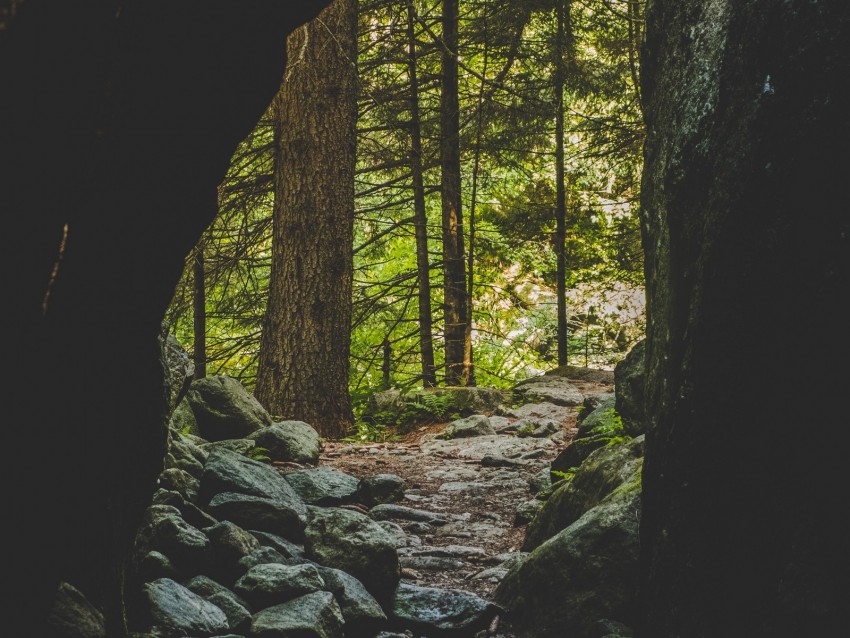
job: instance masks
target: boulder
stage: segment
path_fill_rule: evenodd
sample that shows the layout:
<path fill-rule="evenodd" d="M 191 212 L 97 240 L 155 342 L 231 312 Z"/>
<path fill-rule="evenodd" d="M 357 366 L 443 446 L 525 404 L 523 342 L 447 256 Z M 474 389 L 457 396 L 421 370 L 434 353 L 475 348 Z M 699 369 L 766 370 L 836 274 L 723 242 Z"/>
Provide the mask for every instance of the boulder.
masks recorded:
<path fill-rule="evenodd" d="M 598 505 L 590 509 L 574 522 L 538 547 L 524 560 L 506 574 L 494 592 L 494 599 L 508 610 L 508 618 L 518 634 L 528 638 L 599 638 L 598 621 L 603 619 L 633 625 L 637 617 L 637 601 L 639 540 L 638 535 L 641 499 L 639 480 L 621 486 Z"/>
<path fill-rule="evenodd" d="M 240 598 L 232 591 L 203 574 L 190 579 L 185 585 L 188 589 L 221 609 L 226 616 L 231 630 L 243 632 L 250 628 L 251 614 L 248 608 L 248 603 Z"/>
<path fill-rule="evenodd" d="M 615 417 L 619 416 L 616 411 L 615 400 L 614 396 L 610 396 L 598 404 L 595 408 L 588 412 L 580 419 L 578 431 L 576 435 L 579 438 L 586 437 L 596 434 L 611 433 L 615 435 L 621 435 L 625 434 L 625 430 L 621 427 L 616 427 L 623 424 L 620 419 L 619 425 Z"/>
<path fill-rule="evenodd" d="M 328 567 L 318 566 L 319 573 L 325 583 L 325 590 L 333 593 L 336 600 L 340 607 L 345 623 L 346 635 L 356 636 L 371 634 L 386 623 L 387 617 L 379 604 L 358 579 L 344 571 Z"/>
<path fill-rule="evenodd" d="M 266 450 L 271 460 L 292 462 L 315 465 L 318 461 L 321 443 L 318 432 L 310 425 L 302 421 L 281 421 L 269 425 L 253 432 L 247 437 Z"/>
<path fill-rule="evenodd" d="M 213 497 L 223 492 L 231 492 L 279 501 L 292 505 L 299 504 L 306 515 L 303 503 L 287 481 L 276 469 L 264 463 L 250 459 L 238 453 L 224 449 L 215 449 L 210 454 L 204 469 L 200 486 L 200 498 L 202 503 L 207 502 Z"/>
<path fill-rule="evenodd" d="M 163 489 L 170 491 L 176 492 L 182 496 L 187 502 L 193 502 L 197 500 L 200 486 L 199 480 L 194 476 L 185 470 L 178 467 L 168 467 L 160 473 L 158 480 L 158 486 Z"/>
<path fill-rule="evenodd" d="M 207 508 L 216 518 L 230 520 L 245 529 L 265 531 L 284 536 L 294 541 L 301 540 L 307 520 L 306 506 L 296 497 L 290 500 L 266 498 L 230 492 L 217 494 L 209 503 Z"/>
<path fill-rule="evenodd" d="M 641 339 L 615 367 L 615 407 L 622 419 L 625 430 L 632 436 L 638 436 L 646 431 L 645 402 L 646 348 L 646 341 Z"/>
<path fill-rule="evenodd" d="M 423 634 L 462 638 L 473 636 L 476 632 L 487 628 L 492 620 L 500 611 L 498 606 L 468 591 L 418 586 L 402 582 L 398 587 L 393 598 L 390 616 L 400 627 L 409 627 Z"/>
<path fill-rule="evenodd" d="M 172 334 L 168 334 L 168 325 L 163 322 L 159 338 L 163 368 L 165 373 L 164 380 L 168 395 L 168 411 L 173 411 L 186 394 L 192 381 L 195 369 L 194 365 L 188 353 Z"/>
<path fill-rule="evenodd" d="M 262 609 L 308 594 L 325 589 L 325 583 L 315 566 L 310 564 L 294 565 L 286 565 L 278 563 L 267 563 L 254 566 L 247 570 L 245 574 L 237 580 L 234 586 L 234 591 L 252 605 L 256 609 Z"/>
<path fill-rule="evenodd" d="M 188 399 L 196 420 L 201 436 L 210 441 L 242 438 L 262 427 L 270 425 L 272 421 L 271 417 L 255 398 L 247 391 L 237 379 L 226 375 L 217 375 L 193 381 L 189 388 Z"/>
<path fill-rule="evenodd" d="M 196 636 L 203 637 L 220 635 L 230 633 L 227 617 L 221 609 L 171 579 L 163 578 L 143 585 L 143 589 L 148 603 L 151 633 L 163 638 L 177 638 L 183 636 Z"/>
<path fill-rule="evenodd" d="M 222 582 L 232 583 L 242 573 L 239 562 L 242 558 L 261 546 L 258 540 L 250 533 L 229 520 L 225 520 L 202 530 L 210 540 L 210 562 L 207 573 L 216 577 Z"/>
<path fill-rule="evenodd" d="M 640 475 L 642 467 L 644 447 L 644 437 L 638 437 L 596 451 L 580 466 L 573 477 L 555 490 L 553 494 L 548 498 L 540 511 L 529 524 L 522 547 L 523 551 L 530 551 L 571 524 L 620 486 L 627 483 L 640 483 Z"/>
<path fill-rule="evenodd" d="M 358 485 L 356 496 L 357 500 L 369 507 L 384 503 L 390 503 L 404 499 L 405 484 L 404 480 L 399 476 L 392 474 L 379 474 L 362 478 Z"/>
<path fill-rule="evenodd" d="M 196 569 L 200 569 L 207 561 L 210 542 L 205 534 L 185 521 L 176 507 L 165 505 L 151 505 L 147 510 L 142 524 L 135 539 L 134 555 L 138 564 L 145 555 L 152 551 L 157 551 L 165 555 L 182 573 L 190 573 Z"/>
<path fill-rule="evenodd" d="M 317 467 L 308 469 L 290 472 L 284 475 L 285 479 L 304 502 L 311 505 L 326 506 L 333 506 L 352 502 L 358 489 L 359 480 L 348 474 L 330 467 Z"/>
<path fill-rule="evenodd" d="M 400 566 L 394 540 L 379 524 L 367 516 L 351 510 L 338 508 L 311 508 L 310 520 L 305 530 L 305 548 L 307 557 L 325 566 L 342 570 L 357 578 L 378 601 L 385 601 L 390 597 L 400 579 Z"/>
<path fill-rule="evenodd" d="M 342 628 L 344 620 L 339 606 L 330 592 L 321 591 L 301 596 L 287 602 L 264 609 L 253 617 L 250 630 L 251 638 L 342 638 L 343 634 Z"/>

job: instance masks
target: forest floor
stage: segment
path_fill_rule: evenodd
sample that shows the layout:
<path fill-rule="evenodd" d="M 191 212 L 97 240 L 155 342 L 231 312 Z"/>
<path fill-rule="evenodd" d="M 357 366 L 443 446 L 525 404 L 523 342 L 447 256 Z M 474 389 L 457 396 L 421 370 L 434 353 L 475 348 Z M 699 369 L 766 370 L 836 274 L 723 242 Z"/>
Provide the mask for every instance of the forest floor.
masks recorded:
<path fill-rule="evenodd" d="M 448 423 L 433 423 L 381 443 L 357 444 L 341 441 L 325 441 L 318 464 L 335 468 L 360 478 L 385 473 L 398 475 L 407 482 L 405 498 L 396 504 L 430 512 L 443 521 L 435 526 L 397 519 L 406 534 L 399 549 L 403 581 L 417 585 L 470 591 L 490 601 L 504 570 L 497 567 L 511 555 L 520 552 L 526 529 L 526 524 L 516 524 L 517 507 L 535 496 L 528 482 L 547 470 L 551 461 L 570 443 L 576 432 L 578 408 L 569 408 L 558 431 L 546 438 L 520 438 L 511 434 L 444 441 L 437 438 Z M 614 391 L 612 384 L 574 380 L 574 384 L 584 394 Z M 514 636 L 505 620 L 500 620 L 486 635 L 501 638 Z M 494 466 L 483 457 L 494 455 L 508 459 L 507 464 Z"/>

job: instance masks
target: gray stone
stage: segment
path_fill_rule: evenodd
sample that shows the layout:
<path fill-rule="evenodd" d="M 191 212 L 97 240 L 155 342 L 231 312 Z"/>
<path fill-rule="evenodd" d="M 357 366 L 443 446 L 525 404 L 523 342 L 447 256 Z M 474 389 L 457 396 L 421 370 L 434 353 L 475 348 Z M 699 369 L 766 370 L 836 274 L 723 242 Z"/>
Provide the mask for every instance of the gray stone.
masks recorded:
<path fill-rule="evenodd" d="M 290 472 L 284 475 L 285 479 L 305 503 L 312 505 L 327 506 L 333 506 L 352 502 L 358 489 L 359 480 L 350 475 L 330 467 L 319 467 Z"/>
<path fill-rule="evenodd" d="M 164 321 L 159 338 L 163 367 L 165 372 L 164 379 L 168 397 L 168 407 L 172 412 L 186 394 L 192 381 L 195 369 L 194 365 L 188 353 L 172 334 L 167 333 L 168 327 Z"/>
<path fill-rule="evenodd" d="M 200 443 L 199 447 L 203 450 L 208 453 L 218 450 L 226 450 L 234 452 L 247 457 L 256 447 L 256 443 L 252 440 L 241 438 L 236 439 L 224 439 L 216 441 Z"/>
<path fill-rule="evenodd" d="M 412 569 L 419 571 L 446 572 L 459 570 L 465 566 L 465 562 L 457 558 L 430 556 L 401 556 L 399 560 L 402 567 Z"/>
<path fill-rule="evenodd" d="M 571 480 L 559 487 L 555 491 L 546 501 L 540 512 L 529 524 L 523 546 L 524 551 L 532 550 L 543 542 L 571 524 L 590 509 L 598 504 L 612 492 L 625 483 L 639 483 L 643 458 L 644 436 L 597 450 L 582 464 Z"/>
<path fill-rule="evenodd" d="M 250 627 L 251 616 L 247 602 L 243 600 L 232 591 L 203 574 L 190 579 L 185 585 L 189 590 L 220 608 L 226 615 L 229 625 L 232 630 L 243 632 Z"/>
<path fill-rule="evenodd" d="M 539 495 L 537 494 L 543 495 L 548 493 L 552 487 L 551 471 L 549 467 L 545 467 L 538 473 L 528 480 L 529 491 L 530 490 L 532 494 Z"/>
<path fill-rule="evenodd" d="M 385 622 L 387 618 L 382 608 L 361 582 L 347 572 L 329 567 L 319 566 L 318 570 L 325 583 L 325 590 L 333 593 L 336 600 L 340 607 L 345 623 L 346 636 L 354 636 L 367 634 L 373 632 Z"/>
<path fill-rule="evenodd" d="M 516 420 L 502 415 L 493 415 L 489 417 L 490 423 L 494 430 L 498 434 L 505 434 L 513 432 L 517 429 L 515 425 Z"/>
<path fill-rule="evenodd" d="M 442 546 L 425 546 L 398 551 L 401 554 L 415 556 L 428 556 L 457 558 L 480 561 L 486 559 L 486 553 L 483 548 L 475 546 L 455 545 L 446 545 Z"/>
<path fill-rule="evenodd" d="M 306 515 L 306 510 L 304 504 L 283 476 L 271 466 L 248 458 L 231 450 L 217 449 L 210 453 L 201 481 L 200 492 L 201 502 L 208 502 L 212 497 L 224 492 L 232 492 L 284 502 L 293 509 L 298 508 Z"/>
<path fill-rule="evenodd" d="M 421 587 L 401 582 L 394 595 L 390 616 L 404 626 L 409 626 L 417 631 L 431 635 L 435 631 L 444 636 L 472 636 L 477 631 L 487 628 L 492 619 L 500 610 L 498 606 L 472 593 L 461 590 L 442 589 L 427 587 Z"/>
<path fill-rule="evenodd" d="M 255 566 L 265 564 L 299 565 L 308 563 L 309 561 L 302 557 L 298 557 L 292 558 L 286 557 L 276 550 L 270 547 L 261 547 L 254 550 L 250 553 L 239 560 L 239 565 L 243 574 Z"/>
<path fill-rule="evenodd" d="M 472 437 L 495 434 L 495 431 L 491 425 L 487 416 L 483 415 L 474 415 L 451 422 L 446 428 L 440 436 L 446 439 L 451 439 Z"/>
<path fill-rule="evenodd" d="M 295 558 L 302 557 L 304 553 L 304 548 L 276 534 L 252 529 L 250 531 L 264 547 L 269 547 L 274 549 L 287 558 Z"/>
<path fill-rule="evenodd" d="M 358 485 L 356 499 L 370 508 L 378 504 L 395 502 L 404 498 L 405 482 L 401 477 L 393 474 L 379 474 L 362 478 Z"/>
<path fill-rule="evenodd" d="M 510 435 L 489 435 L 462 439 L 442 440 L 430 435 L 424 435 L 421 441 L 421 449 L 423 453 L 462 458 L 463 459 L 480 460 L 486 456 L 518 457 L 533 450 L 541 448 L 553 448 L 554 444 L 549 439 L 518 438 Z"/>
<path fill-rule="evenodd" d="M 143 589 L 147 600 L 152 632 L 164 638 L 176 638 L 182 636 L 212 636 L 229 633 L 229 626 L 227 617 L 221 609 L 171 579 L 163 578 L 143 585 Z"/>
<path fill-rule="evenodd" d="M 534 519 L 544 506 L 544 501 L 536 499 L 532 499 L 521 503 L 517 506 L 514 522 L 514 526 L 518 526 L 525 525 Z"/>
<path fill-rule="evenodd" d="M 507 415 L 525 422 L 533 424 L 535 428 L 546 423 L 551 423 L 555 425 L 556 429 L 561 427 L 568 417 L 575 412 L 574 408 L 566 406 L 558 405 L 548 402 L 536 403 L 528 403 L 512 409 L 508 410 Z"/>
<path fill-rule="evenodd" d="M 297 597 L 324 589 L 325 583 L 318 571 L 316 566 L 310 564 L 294 565 L 286 565 L 278 563 L 270 563 L 253 566 L 241 577 L 237 580 L 234 586 L 234 591 L 248 602 L 256 609 L 261 609 L 290 600 Z"/>
<path fill-rule="evenodd" d="M 250 631 L 252 638 L 342 638 L 343 634 L 342 628 L 344 621 L 340 608 L 332 593 L 323 591 L 305 595 L 275 606 L 267 608 L 254 615 Z"/>
<path fill-rule="evenodd" d="M 176 508 L 166 505 L 150 505 L 147 510 L 142 524 L 136 537 L 134 552 L 136 557 L 137 565 L 150 551 L 157 551 L 167 556 L 180 572 L 190 571 L 204 565 L 208 557 L 210 542 L 205 534 L 185 521 Z"/>
<path fill-rule="evenodd" d="M 252 529 L 266 531 L 286 537 L 293 541 L 300 541 L 303 536 L 303 530 L 307 520 L 306 506 L 299 500 L 279 500 L 229 492 L 224 492 L 215 496 L 207 506 L 210 512 L 219 519 L 230 520 L 245 529 Z"/>
<path fill-rule="evenodd" d="M 646 427 L 645 404 L 645 394 L 644 390 L 646 366 L 646 341 L 641 339 L 615 367 L 615 406 L 622 419 L 626 431 L 634 437 L 645 432 Z"/>
<path fill-rule="evenodd" d="M 209 568 L 213 574 L 225 581 L 231 582 L 243 572 L 239 566 L 239 561 L 254 550 L 260 547 L 259 541 L 250 533 L 229 520 L 225 520 L 215 525 L 202 530 L 210 540 L 210 563 Z"/>
<path fill-rule="evenodd" d="M 162 489 L 158 489 L 154 494 L 152 501 L 153 504 L 169 505 L 175 507 L 179 512 L 183 519 L 191 525 L 199 529 L 216 524 L 218 521 L 193 503 L 188 502 L 180 493 L 174 491 Z"/>
<path fill-rule="evenodd" d="M 448 523 L 447 519 L 441 517 L 435 513 L 424 510 L 401 505 L 387 503 L 377 505 L 369 510 L 369 516 L 377 521 L 390 520 L 399 520 L 420 522 L 432 525 L 442 525 Z"/>
<path fill-rule="evenodd" d="M 514 386 L 513 392 L 526 400 L 551 403 L 561 406 L 577 406 L 582 404 L 585 396 L 567 379 L 563 377 L 544 375 L 524 380 Z"/>
<path fill-rule="evenodd" d="M 338 508 L 316 509 L 311 510 L 310 520 L 305 530 L 305 548 L 307 557 L 325 566 L 343 570 L 358 579 L 377 600 L 384 601 L 390 596 L 400 578 L 400 567 L 394 540 L 381 526 L 367 516 L 351 510 Z"/>
<path fill-rule="evenodd" d="M 177 467 L 187 472 L 195 478 L 199 480 L 203 472 L 203 468 L 207 454 L 196 445 L 183 437 L 177 433 L 171 432 L 170 434 L 168 448 L 171 462 L 166 461 L 165 467 Z"/>
<path fill-rule="evenodd" d="M 556 481 L 563 477 L 556 474 L 573 472 L 580 467 L 589 456 L 597 450 L 616 442 L 620 437 L 614 437 L 607 435 L 596 435 L 584 438 L 576 438 L 553 459 L 550 465 L 550 470 L 552 474 L 552 480 Z"/>
<path fill-rule="evenodd" d="M 622 434 L 625 432 L 616 432 L 615 430 L 612 418 L 615 410 L 615 400 L 613 396 L 604 401 L 600 402 L 598 406 L 590 412 L 582 419 L 576 437 L 586 437 L 595 434 L 609 433 Z"/>
<path fill-rule="evenodd" d="M 302 421 L 292 420 L 274 423 L 253 432 L 248 437 L 267 450 L 270 458 L 274 461 L 284 461 L 315 465 L 318 461 L 321 443 L 318 433 L 313 427 Z"/>
<path fill-rule="evenodd" d="M 638 482 L 623 485 L 608 496 L 603 502 L 584 513 L 580 518 L 535 549 L 522 563 L 510 570 L 496 588 L 493 598 L 509 611 L 512 625 L 519 635 L 535 638 L 551 638 L 557 636 L 591 637 L 599 634 L 592 633 L 594 624 L 601 618 L 614 618 L 632 625 L 637 615 L 638 558 L 639 554 L 640 487 Z"/>
<path fill-rule="evenodd" d="M 159 487 L 168 490 L 177 492 L 186 500 L 190 502 L 195 502 L 198 497 L 200 483 L 198 479 L 188 472 L 178 467 L 170 467 L 165 469 L 160 473 L 158 481 Z"/>
<path fill-rule="evenodd" d="M 255 398 L 247 391 L 237 379 L 224 375 L 218 375 L 192 381 L 187 396 L 202 436 L 209 441 L 243 438 L 258 429 L 271 424 L 271 417 Z"/>

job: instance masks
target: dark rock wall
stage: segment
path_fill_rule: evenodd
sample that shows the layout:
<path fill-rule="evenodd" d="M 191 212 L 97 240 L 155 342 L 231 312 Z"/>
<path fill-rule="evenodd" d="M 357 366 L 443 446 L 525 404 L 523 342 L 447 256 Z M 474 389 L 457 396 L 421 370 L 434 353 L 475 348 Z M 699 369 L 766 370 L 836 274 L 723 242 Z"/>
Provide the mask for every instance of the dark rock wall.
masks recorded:
<path fill-rule="evenodd" d="M 289 3 L 270 0 L 188 0 L 176 3 L 159 0 L 29 0 L 19 3 L 15 20 L 0 35 L 0 209 L 2 213 L 3 333 L 5 337 L 4 436 L 2 455 L 6 543 L 0 575 L 5 606 L 11 613 L 2 623 L 16 635 L 44 635 L 38 627 L 60 576 L 83 587 L 87 595 L 117 610 L 121 564 L 142 508 L 150 500 L 165 444 L 163 374 L 157 340 L 160 322 L 187 254 L 215 213 L 216 189 L 236 144 L 249 132 L 277 90 L 283 72 L 285 34 L 317 13 L 324 2 Z M 49 287 L 65 227 L 67 231 L 61 262 Z M 35 626 L 23 631 L 25 618 Z"/>
<path fill-rule="evenodd" d="M 645 469 L 642 538 L 643 636 L 652 638 L 728 636 L 771 637 L 822 635 L 848 624 L 847 550 L 840 521 L 846 500 L 847 408 L 843 401 L 848 353 L 846 302 L 850 293 L 850 218 L 846 188 L 850 170 L 850 6 L 842 0 L 708 0 L 650 0 L 643 64 L 648 141 L 645 152 L 643 225 L 648 285 L 647 392 L 649 423 Z"/>

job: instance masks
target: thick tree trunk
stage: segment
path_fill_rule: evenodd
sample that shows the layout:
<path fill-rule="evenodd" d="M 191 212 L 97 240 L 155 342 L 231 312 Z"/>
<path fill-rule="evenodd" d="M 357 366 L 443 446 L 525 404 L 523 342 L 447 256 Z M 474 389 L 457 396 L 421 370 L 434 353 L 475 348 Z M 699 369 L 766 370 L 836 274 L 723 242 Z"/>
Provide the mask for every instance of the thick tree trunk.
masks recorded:
<path fill-rule="evenodd" d="M 459 130 L 458 59 L 458 0 L 443 0 L 442 33 L 443 44 L 442 63 L 440 152 L 441 156 L 441 183 L 444 298 L 445 383 L 451 386 L 467 384 L 469 379 L 469 363 L 471 348 L 467 331 L 468 311 L 464 254 L 464 244 L 461 202 L 461 186 Z"/>
<path fill-rule="evenodd" d="M 850 625 L 847 597 L 848 554 L 845 523 L 848 437 L 845 370 L 850 354 L 846 309 L 850 290 L 850 230 L 846 186 L 850 165 L 850 6 L 843 0 L 813 2 L 658 0 L 650 4 L 642 73 L 648 133 L 642 207 L 648 289 L 647 397 L 649 417 L 641 536 L 643 621 L 639 635 L 649 638 L 740 636 L 767 638 L 839 635 Z"/>
<path fill-rule="evenodd" d="M 255 396 L 273 415 L 306 421 L 327 438 L 341 438 L 354 422 L 348 387 L 352 291 L 354 188 L 356 130 L 356 42 L 357 0 L 335 0 L 317 19 L 291 35 L 287 45 L 290 61 L 276 105 L 277 139 L 273 259 L 268 303 L 264 323 Z"/>
<path fill-rule="evenodd" d="M 433 344 L 433 327 L 431 303 L 430 268 L 428 246 L 428 236 L 422 158 L 421 124 L 419 106 L 419 90 L 417 60 L 417 47 L 415 29 L 416 12 L 413 0 L 407 0 L 407 21 L 408 67 L 410 86 L 410 125 L 411 143 L 410 164 L 413 187 L 418 284 L 418 312 L 422 376 L 422 382 L 425 387 L 432 387 L 436 385 L 436 377 Z"/>
<path fill-rule="evenodd" d="M 209 222 L 217 185 L 238 141 L 249 132 L 279 85 L 283 61 L 279 53 L 286 34 L 316 9 L 316 3 L 297 9 L 276 2 L 189 1 L 182 3 L 67 0 L 63 2 L 28 1 L 17 3 L 17 14 L 0 36 L 0 201 L 5 239 L 0 256 L 4 295 L 1 331 L 9 337 L 5 353 L 15 370 L 3 385 L 4 439 L 1 465 L 4 507 L 15 519 L 4 527 L 7 546 L 0 567 L 4 634 L 28 637 L 49 635 L 43 624 L 59 580 L 69 580 L 107 610 L 110 637 L 124 634 L 121 588 L 124 561 L 144 508 L 149 504 L 164 454 L 166 401 L 158 340 L 162 318 L 189 252 Z"/>

